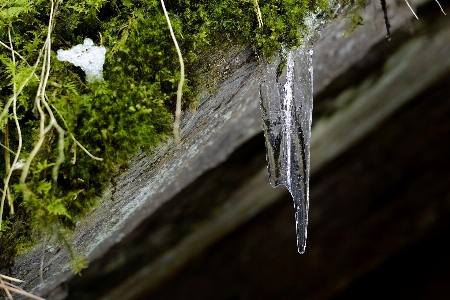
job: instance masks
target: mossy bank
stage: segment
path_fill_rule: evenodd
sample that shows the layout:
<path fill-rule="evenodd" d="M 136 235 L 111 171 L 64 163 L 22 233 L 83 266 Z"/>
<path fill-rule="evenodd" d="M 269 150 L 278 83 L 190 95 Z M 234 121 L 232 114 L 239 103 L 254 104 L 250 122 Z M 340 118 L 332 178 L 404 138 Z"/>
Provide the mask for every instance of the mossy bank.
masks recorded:
<path fill-rule="evenodd" d="M 0 171 L 4 183 L 2 187 L 2 219 L 0 235 L 0 270 L 10 267 L 16 255 L 37 241 L 47 239 L 52 236 L 69 246 L 67 232 L 75 227 L 75 222 L 92 208 L 114 175 L 123 170 L 128 159 L 139 149 L 150 149 L 171 135 L 174 109 L 180 70 L 178 58 L 160 2 L 156 0 L 81 0 L 53 1 L 43 0 L 5 0 L 0 5 L 0 107 L 2 111 L 0 124 L 3 159 L 0 160 Z M 181 0 L 166 0 L 165 4 L 187 68 L 186 79 L 183 89 L 183 110 L 194 108 L 199 84 L 199 56 L 236 44 L 249 45 L 260 56 L 270 57 L 283 46 L 292 47 L 300 45 L 306 30 L 305 20 L 313 14 L 330 12 L 330 0 L 215 0 L 203 1 Z M 102 80 L 88 83 L 81 69 L 67 62 L 60 62 L 56 56 L 57 49 L 68 49 L 83 42 L 87 37 L 107 49 Z M 81 259 L 71 252 L 71 260 L 77 272 L 84 266 Z M 338 0 L 340 4 L 365 5 L 366 0 Z M 357 12 L 352 23 L 359 23 Z"/>

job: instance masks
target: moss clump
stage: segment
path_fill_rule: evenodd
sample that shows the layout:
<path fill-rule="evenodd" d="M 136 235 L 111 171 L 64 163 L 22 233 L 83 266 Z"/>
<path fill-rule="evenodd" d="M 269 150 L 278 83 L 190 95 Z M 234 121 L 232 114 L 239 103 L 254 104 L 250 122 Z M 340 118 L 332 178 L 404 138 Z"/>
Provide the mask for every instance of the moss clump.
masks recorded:
<path fill-rule="evenodd" d="M 156 0 L 70 0 L 53 2 L 41 0 L 4 0 L 0 5 L 0 58 L 0 109 L 3 110 L 0 127 L 4 158 L 0 163 L 0 173 L 5 183 L 0 194 L 3 194 L 0 236 L 0 270 L 6 267 L 18 250 L 31 240 L 54 234 L 66 243 L 62 228 L 73 228 L 76 220 L 89 211 L 119 168 L 139 149 L 150 149 L 169 136 L 171 131 L 179 73 L 178 59 L 160 3 Z M 187 80 L 183 90 L 184 108 L 194 107 L 197 95 L 198 79 L 196 67 L 199 54 L 220 49 L 232 44 L 250 44 L 257 53 L 270 57 L 282 44 L 291 47 L 301 44 L 305 18 L 311 13 L 329 9 L 329 0 L 166 0 L 166 5 L 187 66 Z M 87 84 L 81 68 L 56 60 L 56 50 L 69 48 L 82 43 L 86 37 L 107 48 L 104 70 L 104 81 Z M 26 160 L 32 155 L 26 177 L 18 170 L 11 171 L 13 161 Z M 259 6 L 264 26 L 259 25 L 255 3 Z M 80 266 L 79 259 L 73 254 L 73 261 Z M 45 129 L 44 136 L 41 126 L 43 116 Z M 91 157 L 101 157 L 101 162 Z M 339 0 L 344 4 L 351 0 Z"/>

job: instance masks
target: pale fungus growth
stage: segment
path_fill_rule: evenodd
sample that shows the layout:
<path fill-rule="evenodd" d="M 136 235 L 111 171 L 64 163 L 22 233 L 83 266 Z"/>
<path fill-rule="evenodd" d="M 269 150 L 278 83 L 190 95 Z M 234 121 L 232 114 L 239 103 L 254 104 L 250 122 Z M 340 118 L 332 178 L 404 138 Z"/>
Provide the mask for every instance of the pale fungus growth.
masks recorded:
<path fill-rule="evenodd" d="M 68 50 L 63 50 L 61 49 L 57 51 L 57 56 L 58 60 L 63 61 L 67 61 L 71 63 L 76 66 L 80 67 L 86 74 L 86 82 L 92 82 L 104 79 L 102 74 L 104 61 L 105 61 L 106 48 L 102 46 L 94 46 L 93 40 L 86 38 L 83 44 L 79 44 Z"/>

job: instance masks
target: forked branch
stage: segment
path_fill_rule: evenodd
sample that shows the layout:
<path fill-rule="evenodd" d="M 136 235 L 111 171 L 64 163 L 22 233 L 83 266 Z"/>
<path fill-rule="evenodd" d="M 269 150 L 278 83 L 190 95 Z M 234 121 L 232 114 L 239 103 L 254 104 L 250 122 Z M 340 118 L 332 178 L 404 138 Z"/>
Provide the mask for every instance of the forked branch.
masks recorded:
<path fill-rule="evenodd" d="M 27 297 L 32 299 L 41 300 L 45 300 L 45 299 L 27 292 L 25 291 L 21 288 L 10 282 L 19 283 L 23 283 L 24 281 L 11 277 L 3 275 L 0 274 L 0 289 L 4 290 L 9 300 L 13 300 L 11 293 L 16 293 Z"/>

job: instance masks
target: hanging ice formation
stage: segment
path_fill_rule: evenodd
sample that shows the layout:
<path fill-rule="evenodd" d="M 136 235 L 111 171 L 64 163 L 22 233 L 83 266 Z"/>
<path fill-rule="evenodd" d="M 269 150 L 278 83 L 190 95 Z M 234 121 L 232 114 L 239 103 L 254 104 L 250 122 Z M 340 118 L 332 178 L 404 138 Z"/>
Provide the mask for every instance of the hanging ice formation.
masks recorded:
<path fill-rule="evenodd" d="M 313 81 L 312 60 L 312 47 L 292 50 L 285 55 L 277 57 L 273 62 L 263 64 L 262 77 L 260 85 L 261 107 L 267 154 L 267 159 L 270 182 L 273 187 L 283 184 L 287 187 L 293 198 L 294 202 L 298 252 L 304 253 L 306 245 L 308 217 L 309 195 L 310 151 L 310 145 L 313 99 L 312 85 Z"/>

